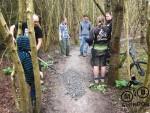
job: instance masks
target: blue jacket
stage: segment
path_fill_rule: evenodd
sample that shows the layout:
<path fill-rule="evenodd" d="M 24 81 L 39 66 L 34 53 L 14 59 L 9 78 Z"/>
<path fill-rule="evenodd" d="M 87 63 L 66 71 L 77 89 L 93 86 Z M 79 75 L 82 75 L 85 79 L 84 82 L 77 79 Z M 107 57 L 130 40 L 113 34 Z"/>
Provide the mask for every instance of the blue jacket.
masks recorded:
<path fill-rule="evenodd" d="M 80 22 L 79 35 L 80 36 L 86 36 L 84 35 L 88 36 L 91 29 L 92 28 L 91 23 L 90 21 L 84 21 L 84 20 Z"/>

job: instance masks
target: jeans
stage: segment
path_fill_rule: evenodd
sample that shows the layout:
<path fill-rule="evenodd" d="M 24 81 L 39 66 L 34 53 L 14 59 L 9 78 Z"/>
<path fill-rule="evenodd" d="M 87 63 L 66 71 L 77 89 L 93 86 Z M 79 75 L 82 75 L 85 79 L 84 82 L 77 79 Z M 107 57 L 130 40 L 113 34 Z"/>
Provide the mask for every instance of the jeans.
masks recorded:
<path fill-rule="evenodd" d="M 88 44 L 85 40 L 85 39 L 90 37 L 87 35 L 88 36 L 85 35 L 86 36 L 81 36 L 80 43 L 80 54 L 83 54 L 81 55 L 86 54 L 87 54 L 88 48 Z"/>

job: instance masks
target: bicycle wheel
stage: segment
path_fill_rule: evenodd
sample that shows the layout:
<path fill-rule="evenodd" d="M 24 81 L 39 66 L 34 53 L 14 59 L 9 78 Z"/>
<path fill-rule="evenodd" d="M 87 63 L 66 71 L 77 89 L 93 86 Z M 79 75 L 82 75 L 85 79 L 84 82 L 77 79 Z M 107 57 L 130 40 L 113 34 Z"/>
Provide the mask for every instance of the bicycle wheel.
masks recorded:
<path fill-rule="evenodd" d="M 134 75 L 137 80 L 142 83 L 143 83 L 145 74 L 146 74 L 147 64 L 146 62 L 142 61 L 136 61 L 138 62 L 132 63 L 130 65 L 130 75 L 133 76 Z"/>

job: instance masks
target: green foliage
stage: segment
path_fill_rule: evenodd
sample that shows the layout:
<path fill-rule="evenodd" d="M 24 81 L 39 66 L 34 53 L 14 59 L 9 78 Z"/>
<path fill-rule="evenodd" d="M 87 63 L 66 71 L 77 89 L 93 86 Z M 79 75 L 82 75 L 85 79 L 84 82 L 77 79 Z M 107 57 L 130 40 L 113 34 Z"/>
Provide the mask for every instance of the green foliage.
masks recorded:
<path fill-rule="evenodd" d="M 40 62 L 40 63 L 42 67 L 43 70 L 44 68 L 44 70 L 48 68 L 48 64 L 43 62 Z"/>
<path fill-rule="evenodd" d="M 147 54 L 141 54 L 140 59 L 142 61 L 147 61 L 148 59 L 148 58 Z"/>
<path fill-rule="evenodd" d="M 54 61 L 53 63 L 53 59 L 49 54 L 48 56 L 48 60 L 43 62 L 41 61 L 40 63 L 43 69 L 46 70 L 49 66 L 53 65 Z"/>
<path fill-rule="evenodd" d="M 89 87 L 91 90 L 99 91 L 103 93 L 107 92 L 106 91 L 107 85 L 103 84 L 99 84 L 91 83 Z"/>
<path fill-rule="evenodd" d="M 117 88 L 121 89 L 122 88 L 127 87 L 128 83 L 128 81 L 124 80 L 116 80 L 115 83 Z"/>
<path fill-rule="evenodd" d="M 44 92 L 48 90 L 46 86 L 42 85 L 41 87 L 41 91 Z"/>
<path fill-rule="evenodd" d="M 14 70 L 10 67 L 6 67 L 8 68 L 4 68 L 3 71 L 5 75 L 10 75 L 13 71 Z"/>

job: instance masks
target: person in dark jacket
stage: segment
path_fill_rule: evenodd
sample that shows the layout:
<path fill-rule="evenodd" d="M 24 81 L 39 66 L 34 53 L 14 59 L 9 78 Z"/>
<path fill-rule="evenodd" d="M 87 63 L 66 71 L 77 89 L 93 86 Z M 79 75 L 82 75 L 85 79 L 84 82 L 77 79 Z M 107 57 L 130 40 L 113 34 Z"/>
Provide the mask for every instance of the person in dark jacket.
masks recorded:
<path fill-rule="evenodd" d="M 90 32 L 90 36 L 88 40 L 85 40 L 89 43 L 88 44 L 93 46 L 92 51 L 92 62 L 93 66 L 94 80 L 95 83 L 99 83 L 99 80 L 101 80 L 101 82 L 104 82 L 104 78 L 106 73 L 106 53 L 109 47 L 111 35 L 112 27 L 112 17 L 110 13 L 106 13 L 106 21 L 105 23 L 105 18 L 101 16 L 97 18 L 97 26 L 93 28 Z"/>

